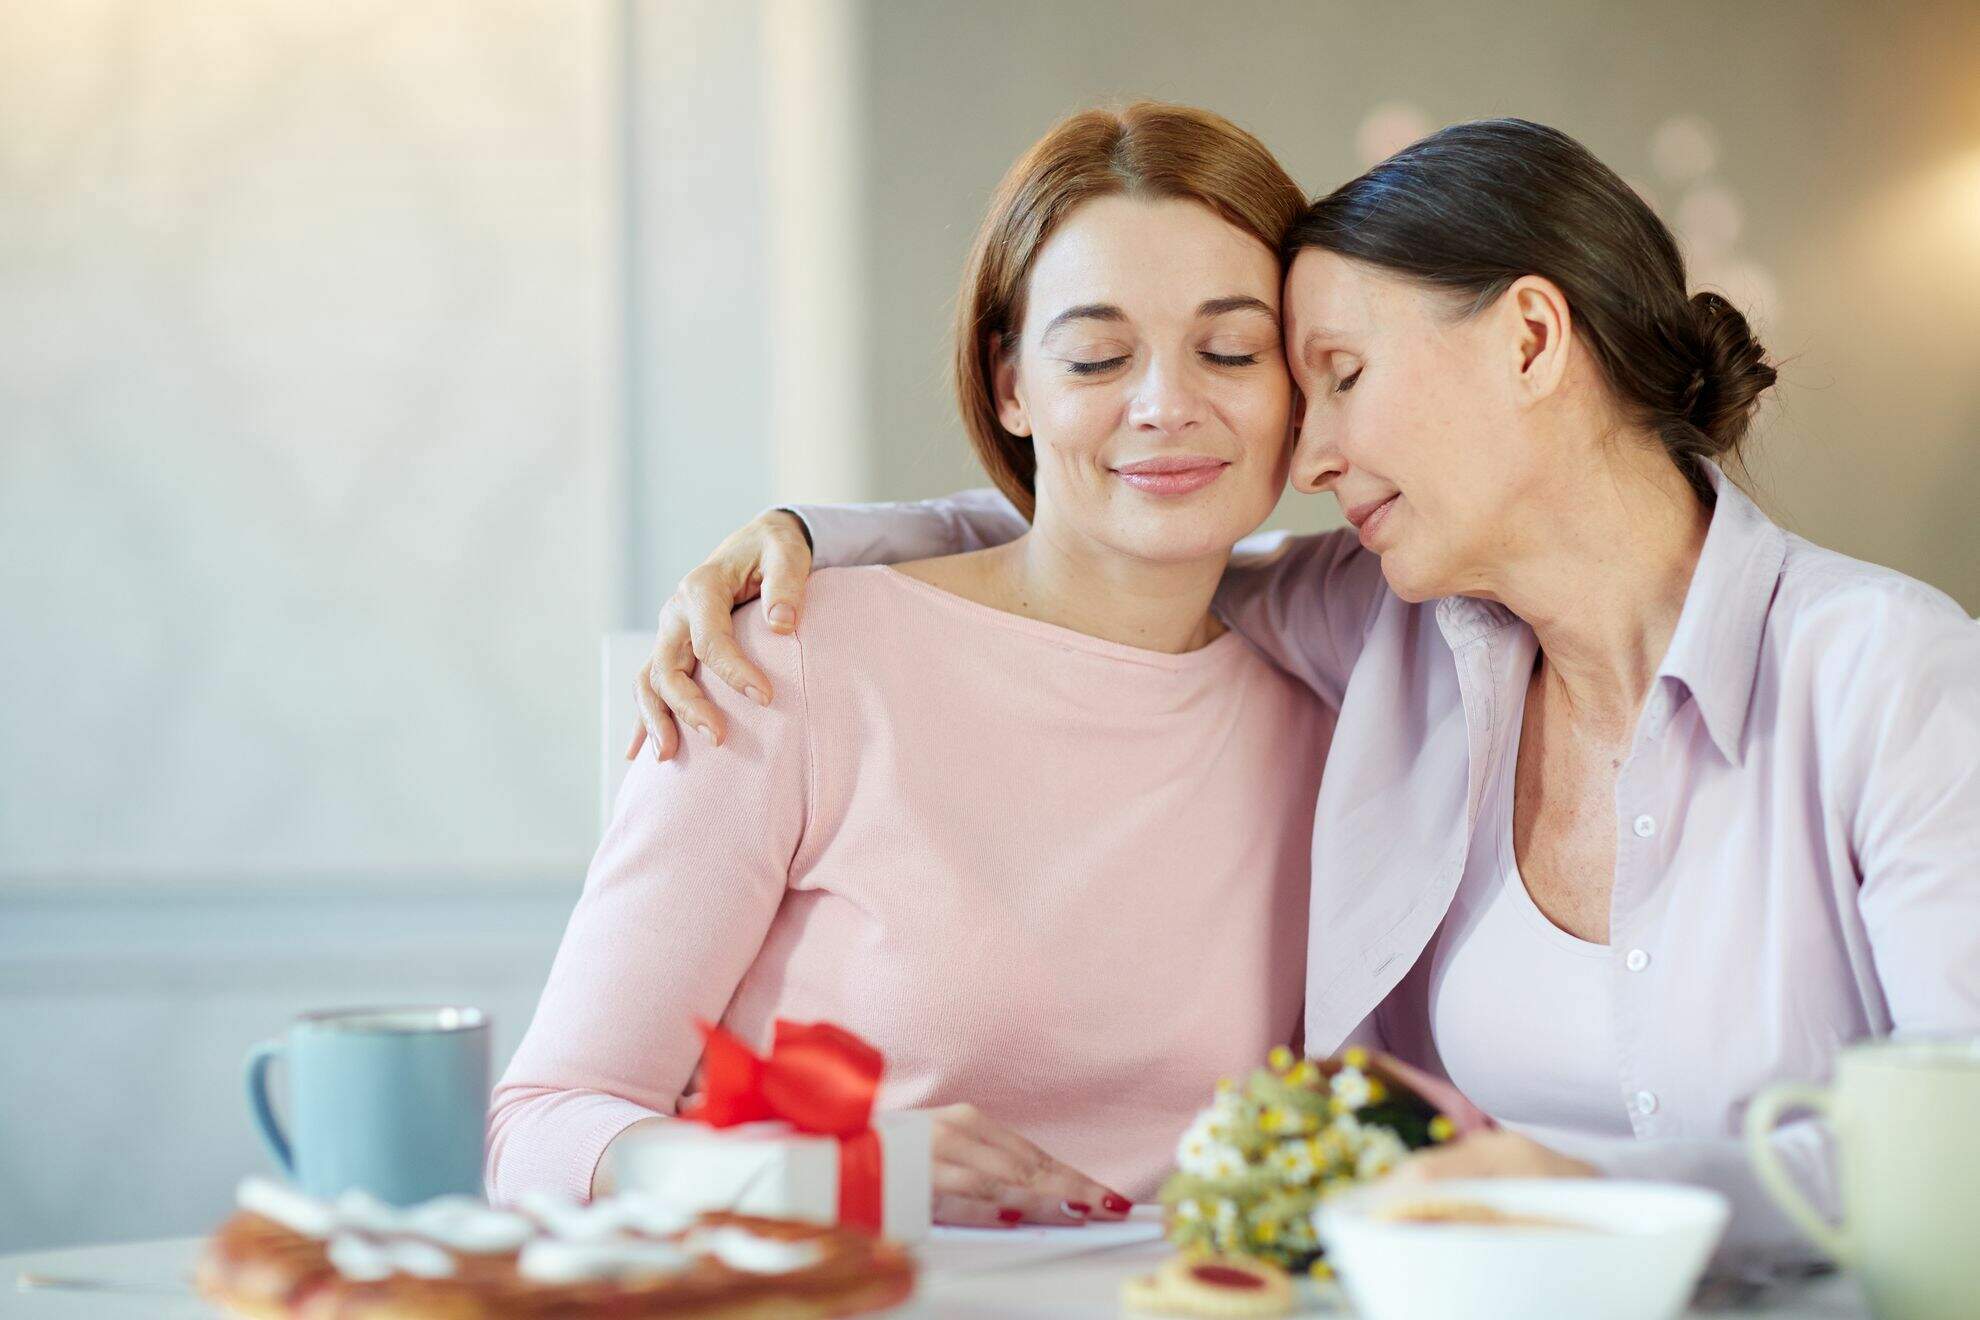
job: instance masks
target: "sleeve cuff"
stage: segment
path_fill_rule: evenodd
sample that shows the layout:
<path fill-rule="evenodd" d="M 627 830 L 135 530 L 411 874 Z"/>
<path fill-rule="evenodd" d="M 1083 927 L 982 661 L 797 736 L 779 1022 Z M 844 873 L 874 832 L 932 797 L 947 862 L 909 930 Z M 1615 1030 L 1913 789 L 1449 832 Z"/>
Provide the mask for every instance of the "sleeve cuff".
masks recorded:
<path fill-rule="evenodd" d="M 790 515 L 798 522 L 808 550 L 815 552 L 816 546 L 810 524 L 802 508 L 793 506 L 777 506 L 768 512 L 782 512 Z"/>
<path fill-rule="evenodd" d="M 516 1131 L 514 1114 L 503 1137 L 503 1152 L 490 1173 L 489 1199 L 496 1204 L 511 1204 L 530 1191 L 548 1191 L 580 1204 L 590 1201 L 595 1176 L 604 1152 L 617 1137 L 634 1123 L 663 1115 L 628 1100 L 607 1094 L 579 1092 L 540 1096 L 538 1111 L 525 1117 L 526 1130 Z"/>

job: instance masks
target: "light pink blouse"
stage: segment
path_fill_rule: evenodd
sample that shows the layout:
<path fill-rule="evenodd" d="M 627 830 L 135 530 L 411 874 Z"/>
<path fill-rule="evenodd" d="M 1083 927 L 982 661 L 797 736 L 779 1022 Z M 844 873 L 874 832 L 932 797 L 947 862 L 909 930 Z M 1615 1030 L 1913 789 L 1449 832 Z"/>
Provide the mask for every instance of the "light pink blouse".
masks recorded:
<path fill-rule="evenodd" d="M 968 1101 L 1078 1169 L 1138 1200 L 1155 1192 L 1182 1132 L 1222 1076 L 1238 1074 L 1297 1033 L 1305 962 L 1308 845 L 1331 711 L 1229 634 L 1180 656 L 1123 646 L 972 603 L 888 568 L 855 568 L 816 574 L 797 638 L 773 635 L 752 606 L 737 616 L 740 639 L 774 682 L 767 709 L 713 684 L 731 733 L 719 750 L 694 742 L 673 762 L 641 758 L 629 772 L 529 1029 L 493 1096 L 486 1177 L 490 1198 L 506 1202 L 533 1188 L 587 1198 L 600 1153 L 631 1122 L 675 1112 L 702 1055 L 692 1018 L 714 1019 L 764 1048 L 776 1017 L 833 1021 L 869 1039 L 888 1056 L 881 1106 L 912 1109 Z"/>
<path fill-rule="evenodd" d="M 1980 627 L 1943 593 L 1894 572 L 1846 558 L 1783 532 L 1714 468 L 1717 507 L 1676 631 L 1646 704 L 1616 788 L 1617 858 L 1608 956 L 1613 1084 L 1632 1136 L 1550 1134 L 1557 1146 L 1617 1174 L 1691 1180 L 1726 1190 L 1736 1206 L 1730 1246 L 1784 1247 L 1799 1240 L 1760 1190 L 1736 1135 L 1750 1097 L 1773 1079 L 1826 1077 L 1839 1044 L 1877 1034 L 1980 1032 Z M 1267 567 L 1231 570 L 1218 609 L 1256 648 L 1340 708 L 1315 824 L 1305 1041 L 1317 1055 L 1361 1034 L 1435 1069 L 1437 1052 L 1422 1014 L 1379 1009 L 1439 929 L 1464 873 L 1488 768 L 1517 744 L 1519 700 L 1537 652 L 1533 632 L 1501 606 L 1462 597 L 1411 605 L 1387 591 L 1376 557 L 1342 532 L 1280 540 Z M 1023 525 L 997 495 L 983 492 L 922 505 L 802 509 L 822 564 L 928 556 L 1008 539 Z M 1811 1119 L 1783 1126 L 1774 1142 L 1814 1196 L 1834 1205 L 1827 1131 Z"/>

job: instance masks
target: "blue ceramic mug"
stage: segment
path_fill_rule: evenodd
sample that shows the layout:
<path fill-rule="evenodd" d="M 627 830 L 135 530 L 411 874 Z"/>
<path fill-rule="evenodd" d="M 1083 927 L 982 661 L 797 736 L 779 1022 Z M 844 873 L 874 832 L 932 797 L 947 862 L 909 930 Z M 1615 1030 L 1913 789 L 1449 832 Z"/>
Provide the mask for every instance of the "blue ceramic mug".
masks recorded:
<path fill-rule="evenodd" d="M 385 1007 L 309 1013 L 295 1020 L 283 1037 L 257 1044 L 246 1059 L 246 1084 L 251 1111 L 268 1150 L 299 1190 L 328 1199 L 350 1189 L 362 1189 L 394 1205 L 410 1205 L 444 1194 L 481 1195 L 490 1050 L 486 1014 L 469 1007 Z M 268 1070 L 279 1056 L 287 1061 L 290 1120 L 287 1133 L 277 1120 L 268 1096 Z"/>

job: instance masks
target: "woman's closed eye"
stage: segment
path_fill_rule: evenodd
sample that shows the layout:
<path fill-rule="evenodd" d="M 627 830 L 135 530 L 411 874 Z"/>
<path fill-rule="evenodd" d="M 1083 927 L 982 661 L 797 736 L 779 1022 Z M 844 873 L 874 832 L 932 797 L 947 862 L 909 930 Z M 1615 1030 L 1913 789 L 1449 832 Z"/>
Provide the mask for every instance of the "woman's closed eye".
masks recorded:
<path fill-rule="evenodd" d="M 1125 365 L 1132 359 L 1133 354 L 1118 354 L 1104 358 L 1087 360 L 1067 359 L 1064 366 L 1074 375 L 1097 375 L 1112 371 Z M 1200 349 L 1198 355 L 1205 362 L 1218 367 L 1231 368 L 1249 367 L 1259 363 L 1263 355 L 1260 351 L 1242 352 L 1217 352 Z"/>
<path fill-rule="evenodd" d="M 1362 368 L 1358 368 L 1349 375 L 1339 380 L 1333 387 L 1333 394 L 1343 394 L 1350 391 L 1358 380 L 1362 372 Z"/>

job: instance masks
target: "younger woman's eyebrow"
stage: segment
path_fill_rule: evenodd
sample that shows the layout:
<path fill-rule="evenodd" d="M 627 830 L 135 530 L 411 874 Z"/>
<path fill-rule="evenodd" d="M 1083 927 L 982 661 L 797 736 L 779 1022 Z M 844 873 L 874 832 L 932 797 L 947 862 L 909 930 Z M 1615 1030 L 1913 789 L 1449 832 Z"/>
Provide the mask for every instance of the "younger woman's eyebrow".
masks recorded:
<path fill-rule="evenodd" d="M 1066 323 L 1076 320 L 1087 319 L 1111 322 L 1122 322 L 1127 320 L 1125 312 L 1115 304 L 1079 304 L 1066 309 L 1055 316 L 1047 325 L 1041 335 L 1041 339 Z"/>
<path fill-rule="evenodd" d="M 1256 297 L 1245 295 L 1234 295 L 1208 300 L 1199 305 L 1197 311 L 1198 317 L 1209 317 L 1240 310 L 1255 310 L 1277 319 L 1277 310 Z"/>

